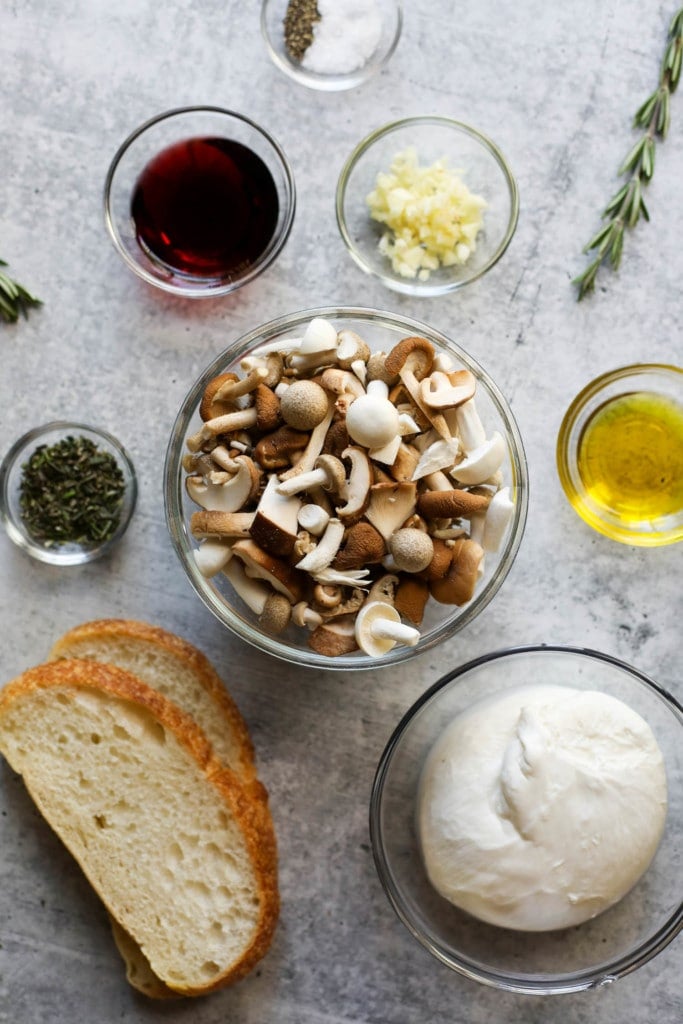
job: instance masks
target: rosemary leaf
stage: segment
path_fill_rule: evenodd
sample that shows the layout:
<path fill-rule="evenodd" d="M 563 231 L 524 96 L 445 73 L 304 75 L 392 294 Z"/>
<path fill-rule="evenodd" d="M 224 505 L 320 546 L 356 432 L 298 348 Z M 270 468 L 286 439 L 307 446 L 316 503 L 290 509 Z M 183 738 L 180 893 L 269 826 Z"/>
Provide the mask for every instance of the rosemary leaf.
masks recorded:
<path fill-rule="evenodd" d="M 0 316 L 8 323 L 16 322 L 20 315 L 27 317 L 29 308 L 39 306 L 43 303 L 25 288 L 4 272 L 0 270 Z M 7 266 L 6 262 L 0 259 L 0 266 Z"/>
<path fill-rule="evenodd" d="M 615 194 L 604 209 L 602 217 L 606 222 L 583 249 L 585 253 L 597 249 L 597 256 L 572 282 L 578 289 L 578 301 L 594 290 L 596 277 L 603 263 L 608 263 L 615 271 L 620 266 L 622 256 L 625 228 L 632 229 L 641 217 L 649 223 L 650 217 L 643 195 L 643 189 L 653 177 L 655 165 L 656 139 L 662 141 L 666 138 L 670 125 L 670 99 L 679 82 L 683 63 L 683 7 L 671 18 L 657 87 L 638 109 L 634 117 L 634 128 L 643 129 L 643 134 L 632 147 L 618 169 L 618 176 L 629 175 L 626 183 Z"/>

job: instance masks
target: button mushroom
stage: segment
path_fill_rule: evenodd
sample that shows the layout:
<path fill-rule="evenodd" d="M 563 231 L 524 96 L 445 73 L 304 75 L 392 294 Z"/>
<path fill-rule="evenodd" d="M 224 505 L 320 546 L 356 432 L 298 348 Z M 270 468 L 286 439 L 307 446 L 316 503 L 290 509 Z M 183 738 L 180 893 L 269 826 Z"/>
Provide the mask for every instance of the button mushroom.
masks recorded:
<path fill-rule="evenodd" d="M 384 602 L 366 602 L 356 616 L 355 629 L 356 642 L 363 651 L 373 657 L 378 657 L 388 652 L 398 643 L 411 646 L 416 645 L 421 637 L 418 630 L 402 623 L 400 616 L 393 606 Z"/>
<path fill-rule="evenodd" d="M 388 399 L 388 386 L 381 381 L 369 381 L 366 394 L 356 399 L 348 410 L 346 418 L 347 429 L 351 438 L 359 444 L 370 449 L 380 448 L 400 436 L 399 416 L 395 407 Z"/>

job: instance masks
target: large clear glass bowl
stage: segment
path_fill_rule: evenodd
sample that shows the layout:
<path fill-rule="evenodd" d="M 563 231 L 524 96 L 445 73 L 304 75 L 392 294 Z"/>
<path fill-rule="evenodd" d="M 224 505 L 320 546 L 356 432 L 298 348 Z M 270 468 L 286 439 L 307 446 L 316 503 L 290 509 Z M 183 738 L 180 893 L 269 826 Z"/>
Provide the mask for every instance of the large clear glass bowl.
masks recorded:
<path fill-rule="evenodd" d="M 414 937 L 441 962 L 464 976 L 490 986 L 523 993 L 549 995 L 596 988 L 612 982 L 648 962 L 674 939 L 683 926 L 682 880 L 680 855 L 683 820 L 683 709 L 678 701 L 640 671 L 599 651 L 544 645 L 499 650 L 454 669 L 426 691 L 402 718 L 381 756 L 372 791 L 370 811 L 371 841 L 379 878 L 395 911 Z M 477 920 L 441 897 L 428 881 L 419 850 L 415 824 L 416 798 L 423 764 L 436 739 L 455 716 L 483 698 L 535 682 L 602 691 L 626 703 L 650 725 L 662 751 L 667 775 L 669 804 L 664 834 L 654 860 L 635 887 L 617 904 L 586 923 L 563 930 L 533 933 L 500 928 Z"/>
<path fill-rule="evenodd" d="M 527 466 L 520 433 L 505 397 L 483 368 L 447 336 L 435 328 L 409 318 L 372 309 L 340 307 L 326 307 L 293 313 L 253 329 L 216 357 L 190 389 L 173 426 L 165 461 L 165 501 L 167 522 L 172 542 L 191 584 L 205 605 L 233 632 L 261 650 L 293 663 L 328 669 L 364 669 L 396 664 L 440 644 L 466 625 L 487 606 L 501 586 L 512 565 L 522 539 L 528 504 Z M 516 508 L 498 552 L 485 555 L 485 572 L 470 603 L 460 607 L 429 602 L 417 647 L 397 646 L 378 659 L 359 652 L 332 658 L 321 656 L 307 646 L 306 631 L 292 625 L 280 636 L 269 635 L 259 625 L 257 617 L 241 601 L 221 574 L 207 580 L 198 570 L 192 550 L 197 546 L 191 537 L 188 524 L 191 513 L 197 509 L 186 494 L 182 464 L 186 439 L 200 427 L 199 404 L 208 380 L 228 370 L 238 370 L 241 358 L 263 345 L 301 335 L 313 317 L 327 318 L 339 329 L 350 329 L 361 335 L 373 350 L 389 350 L 404 337 L 421 335 L 474 374 L 477 380 L 477 407 L 488 433 L 498 430 L 507 442 L 503 473 Z"/>

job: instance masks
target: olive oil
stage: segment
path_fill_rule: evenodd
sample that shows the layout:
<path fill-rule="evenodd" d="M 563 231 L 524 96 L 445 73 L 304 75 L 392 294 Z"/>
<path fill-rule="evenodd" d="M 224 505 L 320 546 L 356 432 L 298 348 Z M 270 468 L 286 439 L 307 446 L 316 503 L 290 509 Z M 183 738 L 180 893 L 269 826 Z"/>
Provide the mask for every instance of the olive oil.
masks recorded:
<path fill-rule="evenodd" d="M 683 406 L 666 396 L 646 391 L 638 391 L 612 398 L 597 409 L 583 428 L 578 447 L 578 471 L 591 501 L 626 525 L 654 521 L 683 512 Z"/>

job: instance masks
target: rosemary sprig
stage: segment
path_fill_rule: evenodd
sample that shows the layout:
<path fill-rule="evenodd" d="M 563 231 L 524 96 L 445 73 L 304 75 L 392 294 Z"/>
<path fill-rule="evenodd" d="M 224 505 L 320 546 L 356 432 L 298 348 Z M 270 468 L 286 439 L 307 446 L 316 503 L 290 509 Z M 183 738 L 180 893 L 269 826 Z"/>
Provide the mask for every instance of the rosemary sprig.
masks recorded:
<path fill-rule="evenodd" d="M 648 222 L 650 218 L 643 196 L 643 189 L 652 178 L 655 164 L 655 138 L 663 140 L 667 134 L 670 122 L 670 98 L 676 89 L 680 78 L 683 59 L 683 7 L 672 17 L 667 36 L 667 44 L 661 67 L 658 87 L 639 108 L 634 119 L 634 128 L 644 129 L 644 133 L 632 148 L 618 170 L 618 175 L 628 175 L 626 182 L 611 199 L 601 215 L 606 222 L 584 248 L 584 252 L 595 251 L 595 256 L 583 272 L 571 282 L 578 286 L 578 300 L 594 290 L 597 273 L 604 262 L 617 270 L 621 261 L 625 229 L 635 227 L 641 216 Z"/>
<path fill-rule="evenodd" d="M 28 292 L 22 285 L 15 281 L 6 273 L 0 270 L 0 316 L 8 323 L 17 321 L 20 314 L 27 318 L 29 308 L 38 306 L 42 304 L 40 300 Z M 5 261 L 0 260 L 0 267 L 8 266 Z"/>

